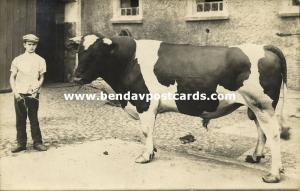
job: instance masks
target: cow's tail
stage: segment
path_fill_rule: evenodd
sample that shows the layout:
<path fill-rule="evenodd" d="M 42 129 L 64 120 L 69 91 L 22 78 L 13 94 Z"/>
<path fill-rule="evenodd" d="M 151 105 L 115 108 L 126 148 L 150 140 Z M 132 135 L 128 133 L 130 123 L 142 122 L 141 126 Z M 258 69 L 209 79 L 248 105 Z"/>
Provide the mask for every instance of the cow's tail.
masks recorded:
<path fill-rule="evenodd" d="M 287 88 L 287 66 L 285 57 L 283 53 L 279 48 L 272 45 L 268 45 L 264 47 L 266 51 L 267 50 L 270 51 L 277 55 L 280 59 L 281 67 L 282 80 L 284 82 L 282 83 L 283 91 L 282 96 L 283 94 L 282 106 L 280 112 L 280 117 L 279 121 L 281 126 L 281 138 L 286 140 L 290 138 L 290 134 L 289 129 L 291 128 L 287 125 L 287 121 L 286 119 L 287 117 L 284 111 L 284 108 L 286 104 L 287 100 L 288 89 Z"/>
<path fill-rule="evenodd" d="M 287 116 L 285 112 L 284 111 L 284 107 L 286 104 L 287 100 L 287 96 L 288 92 L 287 85 L 286 83 L 283 83 L 283 98 L 282 105 L 280 113 L 280 120 L 279 120 L 281 127 L 281 136 L 279 136 L 283 139 L 288 140 L 290 137 L 290 131 L 289 133 L 290 128 L 287 124 Z"/>

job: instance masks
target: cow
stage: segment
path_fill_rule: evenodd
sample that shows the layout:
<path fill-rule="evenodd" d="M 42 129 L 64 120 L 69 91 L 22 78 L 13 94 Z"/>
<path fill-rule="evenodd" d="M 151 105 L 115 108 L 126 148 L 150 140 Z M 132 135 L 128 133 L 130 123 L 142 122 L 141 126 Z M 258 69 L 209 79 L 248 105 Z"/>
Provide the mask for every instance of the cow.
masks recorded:
<path fill-rule="evenodd" d="M 209 120 L 229 114 L 241 106 L 246 106 L 248 117 L 256 123 L 258 134 L 258 138 L 254 154 L 246 156 L 246 162 L 257 163 L 264 157 L 263 152 L 267 140 L 272 154 L 271 171 L 262 177 L 263 181 L 269 183 L 275 183 L 280 182 L 280 175 L 283 171 L 280 149 L 280 129 L 287 133 L 287 128 L 280 128 L 285 126 L 283 116 L 280 124 L 275 114 L 275 109 L 278 102 L 281 88 L 283 85 L 283 100 L 286 100 L 287 88 L 287 69 L 285 57 L 280 49 L 272 45 L 264 45 L 244 44 L 236 46 L 199 46 L 188 44 L 175 44 L 154 40 L 137 40 L 127 36 L 115 36 L 110 38 L 97 34 L 80 36 L 70 39 L 70 44 L 78 50 L 78 67 L 76 71 L 74 81 L 80 84 L 87 84 L 100 77 L 108 83 L 116 93 L 123 94 L 129 92 L 138 94 L 163 93 L 189 93 L 202 92 L 209 96 L 213 94 L 230 93 L 235 95 L 235 100 L 201 100 L 197 99 L 187 100 L 165 100 L 159 99 L 147 100 L 142 98 L 135 100 L 119 100 L 123 109 L 134 108 L 141 123 L 141 130 L 145 138 L 145 151 L 135 159 L 135 163 L 150 163 L 154 158 L 153 130 L 156 116 L 160 111 L 174 111 L 202 118 L 204 127 L 208 124 Z"/>

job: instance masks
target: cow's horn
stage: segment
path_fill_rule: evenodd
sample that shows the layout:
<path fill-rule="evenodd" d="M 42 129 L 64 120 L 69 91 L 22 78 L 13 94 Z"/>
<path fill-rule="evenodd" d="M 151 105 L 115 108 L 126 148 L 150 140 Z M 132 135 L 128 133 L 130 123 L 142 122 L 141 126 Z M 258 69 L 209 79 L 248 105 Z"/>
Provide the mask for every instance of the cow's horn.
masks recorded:
<path fill-rule="evenodd" d="M 108 44 L 106 45 L 111 45 L 112 43 L 112 41 L 108 38 L 103 38 L 103 43 Z"/>
<path fill-rule="evenodd" d="M 78 36 L 68 39 L 78 44 L 82 43 L 81 42 L 82 36 Z"/>

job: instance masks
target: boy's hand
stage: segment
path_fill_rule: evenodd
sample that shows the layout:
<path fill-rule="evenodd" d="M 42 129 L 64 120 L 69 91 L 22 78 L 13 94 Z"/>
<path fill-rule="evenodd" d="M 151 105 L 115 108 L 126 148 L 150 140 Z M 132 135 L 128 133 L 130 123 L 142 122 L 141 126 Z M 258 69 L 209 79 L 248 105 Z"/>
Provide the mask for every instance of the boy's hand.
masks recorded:
<path fill-rule="evenodd" d="M 17 101 L 20 101 L 22 98 L 20 94 L 18 93 L 14 93 L 14 95 Z"/>
<path fill-rule="evenodd" d="M 34 93 L 30 96 L 30 97 L 38 99 L 38 93 L 36 92 Z"/>
<path fill-rule="evenodd" d="M 36 87 L 31 90 L 31 94 L 36 94 L 40 88 L 41 87 Z"/>

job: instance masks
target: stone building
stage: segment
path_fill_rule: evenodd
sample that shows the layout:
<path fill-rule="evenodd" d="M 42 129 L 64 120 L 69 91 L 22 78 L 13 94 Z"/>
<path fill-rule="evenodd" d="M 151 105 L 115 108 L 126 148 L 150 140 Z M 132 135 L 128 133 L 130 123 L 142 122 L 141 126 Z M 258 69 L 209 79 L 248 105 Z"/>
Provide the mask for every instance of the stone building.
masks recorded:
<path fill-rule="evenodd" d="M 300 0 L 253 0 L 249 1 L 243 0 L 0 0 L 1 19 L 0 42 L 0 57 L 5 59 L 0 60 L 0 92 L 9 89 L 9 70 L 12 59 L 23 51 L 21 38 L 24 33 L 34 32 L 38 34 L 41 40 L 37 51 L 47 60 L 47 68 L 46 81 L 53 82 L 72 81 L 75 64 L 75 54 L 65 49 L 64 43 L 67 39 L 76 35 L 81 35 L 93 33 L 101 33 L 109 37 L 117 34 L 123 29 L 128 29 L 136 39 L 153 39 L 176 43 L 188 43 L 198 45 L 235 45 L 245 43 L 270 44 L 277 46 L 282 49 L 287 58 L 288 72 L 288 86 L 293 89 L 300 89 Z M 11 17 L 12 12 L 15 16 Z"/>
<path fill-rule="evenodd" d="M 300 89 L 300 5 L 299 0 L 253 0 L 249 1 L 241 0 L 91 0 L 87 1 L 81 1 L 81 33 L 84 34 L 97 32 L 109 36 L 117 34 L 121 29 L 126 28 L 130 30 L 133 36 L 137 39 L 143 38 L 160 40 L 177 43 L 187 43 L 199 45 L 234 45 L 244 43 L 270 44 L 275 45 L 282 49 L 287 58 L 288 66 L 288 87 L 295 89 Z"/>

